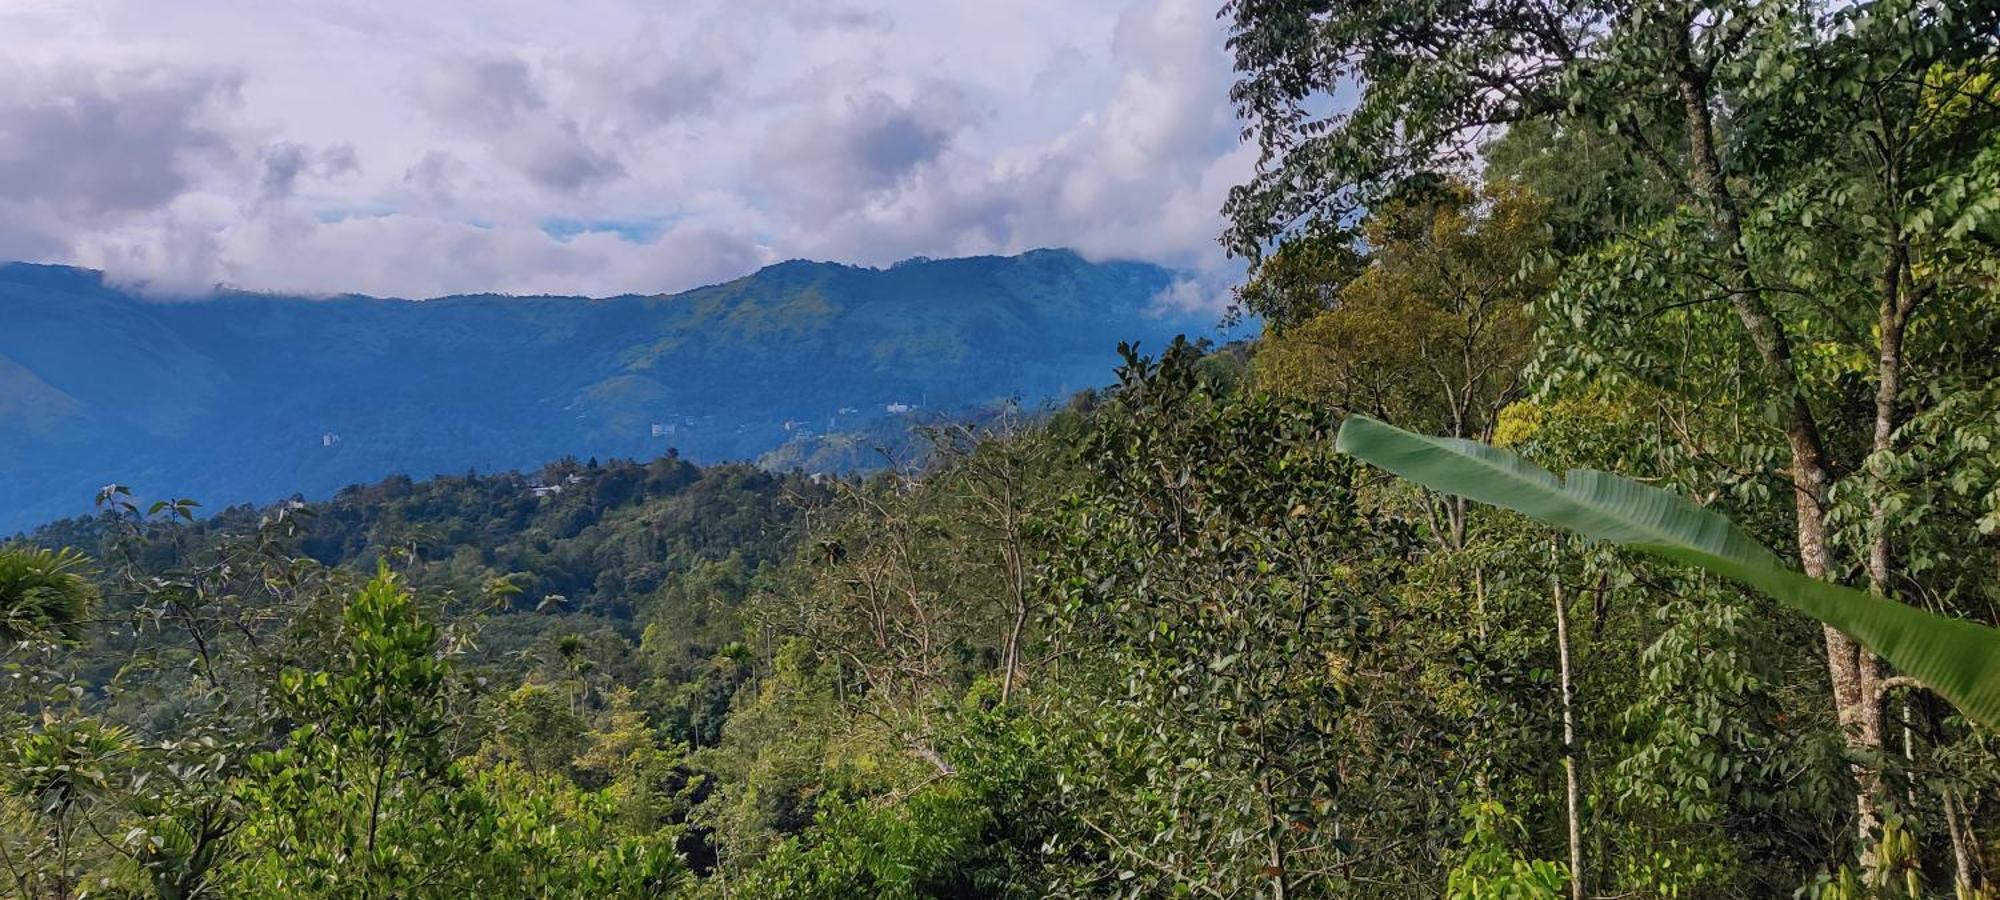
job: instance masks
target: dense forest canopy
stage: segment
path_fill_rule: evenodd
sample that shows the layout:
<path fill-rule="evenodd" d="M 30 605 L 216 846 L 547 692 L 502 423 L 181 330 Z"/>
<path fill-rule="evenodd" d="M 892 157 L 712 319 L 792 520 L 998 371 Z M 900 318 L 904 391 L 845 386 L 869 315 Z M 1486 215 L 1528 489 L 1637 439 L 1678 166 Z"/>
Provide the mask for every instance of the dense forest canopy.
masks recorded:
<path fill-rule="evenodd" d="M 1264 330 L 1253 343 L 1123 346 L 1114 384 L 1043 414 L 932 424 L 921 463 L 840 479 L 679 460 L 555 462 L 536 473 L 388 480 L 333 497 L 216 513 L 106 488 L 97 516 L 50 524 L 0 554 L 0 637 L 6 637 L 0 864 L 21 896 L 1269 897 L 1994 897 L 2000 885 L 2000 739 L 1955 684 L 1930 684 L 1756 579 L 1423 488 L 1340 452 L 1343 424 L 1384 419 L 1468 457 L 1606 474 L 1776 555 L 1781 585 L 1835 586 L 1937 615 L 1972 643 L 1927 673 L 1990 669 L 2000 592 L 2000 6 L 1906 0 L 1854 3 L 1231 0 L 1221 11 L 1241 76 L 1233 97 L 1263 161 L 1230 199 L 1228 244 L 1252 263 L 1237 303 Z"/>

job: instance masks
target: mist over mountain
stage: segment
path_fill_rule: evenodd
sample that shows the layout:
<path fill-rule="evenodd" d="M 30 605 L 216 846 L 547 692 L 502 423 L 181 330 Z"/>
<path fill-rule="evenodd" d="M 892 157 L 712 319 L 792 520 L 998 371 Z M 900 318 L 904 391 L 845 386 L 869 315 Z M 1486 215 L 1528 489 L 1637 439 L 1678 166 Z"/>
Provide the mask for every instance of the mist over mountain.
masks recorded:
<path fill-rule="evenodd" d="M 909 261 L 883 270 L 801 260 L 777 264 L 737 280 L 676 294 L 609 298 L 457 296 L 418 301 L 354 296 L 314 299 L 228 292 L 196 302 L 164 302 L 136 297 L 81 269 L 16 263 L 0 272 L 0 533 L 87 510 L 98 486 L 117 481 L 148 497 L 187 496 L 209 505 L 327 494 L 345 485 L 384 477 L 529 467 L 563 455 L 647 458 L 673 450 L 697 460 L 749 459 L 826 432 L 879 431 L 888 418 L 973 408 L 1014 398 L 1030 405 L 1107 381 L 1122 339 L 1157 345 L 1177 333 L 1207 331 L 1212 317 L 1163 311 L 1155 301 L 1174 274 L 1144 262 L 1089 262 L 1069 251 L 1043 250 L 1015 256 Z"/>

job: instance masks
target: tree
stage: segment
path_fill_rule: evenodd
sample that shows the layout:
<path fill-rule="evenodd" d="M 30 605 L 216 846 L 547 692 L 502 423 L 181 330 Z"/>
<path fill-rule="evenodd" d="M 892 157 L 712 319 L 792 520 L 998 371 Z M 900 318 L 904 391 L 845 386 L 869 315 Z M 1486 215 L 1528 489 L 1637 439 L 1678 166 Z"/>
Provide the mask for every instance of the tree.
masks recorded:
<path fill-rule="evenodd" d="M 1368 214 L 1355 235 L 1367 262 L 1347 282 L 1325 285 L 1332 305 L 1291 328 L 1269 330 L 1252 364 L 1256 385 L 1279 396 L 1332 405 L 1338 412 L 1368 414 L 1459 437 L 1490 439 L 1502 410 L 1522 394 L 1522 369 L 1532 352 L 1530 304 L 1547 286 L 1536 264 L 1547 247 L 1546 203 L 1525 189 L 1502 182 L 1479 194 L 1461 183 L 1423 179 L 1408 185 Z M 1447 549 L 1465 548 L 1465 504 L 1447 501 L 1428 510 L 1441 521 L 1431 532 Z M 1474 576 L 1483 585 L 1486 573 L 1480 568 Z"/>
<path fill-rule="evenodd" d="M 1361 712 L 1383 681 L 1370 667 L 1387 626 L 1376 600 L 1406 552 L 1399 530 L 1370 519 L 1355 503 L 1352 469 L 1328 452 L 1332 421 L 1326 410 L 1272 401 L 1233 402 L 1211 395 L 1196 373 L 1194 348 L 1177 341 L 1156 362 L 1125 346 L 1116 399 L 1084 444 L 1092 478 L 1065 505 L 1047 588 L 1056 607 L 1048 627 L 1053 640 L 1077 653 L 1066 702 L 1075 704 L 1074 758 L 1064 782 L 1082 822 L 1100 837 L 1123 874 L 1105 889 L 1131 896 L 1200 892 L 1211 895 L 1317 896 L 1379 876 L 1403 856 L 1369 857 L 1356 849 L 1422 818 L 1396 807 L 1390 749 L 1403 737 L 1392 717 L 1365 723 Z"/>
<path fill-rule="evenodd" d="M 66 900 L 80 890 L 101 845 L 97 836 L 105 826 L 107 808 L 115 805 L 116 783 L 131 751 L 132 737 L 129 730 L 78 717 L 51 718 L 33 731 L 11 736 L 0 753 L 0 765 L 7 774 L 4 799 L 0 799 L 0 821 L 6 821 L 8 834 L 0 840 L 0 864 L 5 866 L 20 897 Z"/>
<path fill-rule="evenodd" d="M 1603 331 L 1712 305 L 1728 310 L 1729 357 L 1755 366 L 1731 400 L 1762 432 L 1754 441 L 1783 448 L 1795 543 L 1808 578 L 1838 575 L 1826 510 L 1851 459 L 1889 450 L 1904 412 L 1902 335 L 1927 292 L 1912 289 L 1912 253 L 1926 235 L 1951 235 L 1933 201 L 1952 194 L 1930 188 L 1962 182 L 1940 170 L 1962 165 L 1989 135 L 1997 10 L 1991 6 L 1884 0 L 1874 3 L 1770 5 L 1724 0 L 1632 4 L 1494 0 L 1455 5 L 1237 0 L 1225 4 L 1241 78 L 1231 95 L 1263 153 L 1257 176 L 1231 193 L 1226 244 L 1254 260 L 1314 222 L 1343 222 L 1419 174 L 1473 164 L 1475 148 L 1500 128 L 1539 124 L 1559 134 L 1612 136 L 1672 198 L 1672 208 L 1604 245 L 1620 265 L 1580 267 L 1547 321 Z M 1836 628 L 1823 633 L 1835 711 L 1855 748 L 1859 833 L 1866 863 L 1882 797 L 1874 764 L 1883 742 L 1881 676 L 1873 657 Z M 1842 327 L 1861 311 L 1872 314 L 1875 408 L 1859 421 L 1847 420 L 1813 353 L 1824 329 Z M 1662 356 L 1660 342 L 1593 343 L 1556 349 L 1557 358 Z M 1835 254 L 1808 256 L 1816 226 L 1803 205 L 1849 238 Z M 1887 583 L 1887 543 L 1867 549 L 1871 582 Z M 1329 115 L 1326 100 L 1345 90 L 1357 98 Z M 1963 101 L 1967 115 L 1940 116 L 1939 109 Z M 1682 374 L 1732 376 L 1735 367 Z M 1873 290 L 1827 290 L 1840 281 Z"/>
<path fill-rule="evenodd" d="M 483 865 L 485 837 L 494 830 L 493 815 L 452 758 L 450 733 L 454 727 L 450 663 L 439 656 L 439 629 L 419 614 L 414 596 L 385 566 L 347 605 L 323 670 L 286 669 L 278 679 L 277 702 L 295 726 L 282 746 L 252 758 L 242 787 L 248 811 L 242 837 L 250 852 L 233 873 L 231 892 L 247 895 L 463 896 L 491 875 Z"/>
<path fill-rule="evenodd" d="M 500 727 L 495 739 L 499 752 L 534 776 L 562 774 L 585 747 L 584 721 L 573 710 L 567 698 L 545 684 L 524 683 L 502 700 L 499 711 Z"/>
<path fill-rule="evenodd" d="M 1289 329 L 1268 334 L 1253 363 L 1258 383 L 1280 395 L 1330 403 L 1340 410 L 1366 413 L 1456 436 L 1489 438 L 1501 409 L 1520 396 L 1521 372 L 1531 350 L 1529 305 L 1546 287 L 1543 279 L 1522 274 L 1546 250 L 1545 203 L 1523 189 L 1503 183 L 1482 195 L 1461 184 L 1449 183 L 1406 192 L 1371 212 L 1358 231 L 1368 263 L 1348 280 L 1325 284 L 1332 304 Z"/>
<path fill-rule="evenodd" d="M 1956 704 L 1967 715 L 1991 727 L 2000 724 L 2000 631 L 1974 622 L 1943 617 L 1880 597 L 1800 575 L 1783 566 L 1776 556 L 1718 514 L 1693 505 L 1671 493 L 1592 470 L 1576 470 L 1561 479 L 1512 454 L 1462 440 L 1421 437 L 1361 416 L 1344 422 L 1339 443 L 1343 450 L 1438 490 L 1484 500 L 1593 537 L 1638 548 L 1743 581 L 1838 629 L 1889 659 Z"/>
<path fill-rule="evenodd" d="M 1300 237 L 1277 249 L 1260 267 L 1256 277 L 1237 289 L 1230 311 L 1231 320 L 1255 315 L 1273 333 L 1281 333 L 1335 306 L 1339 289 L 1360 274 L 1367 259 L 1356 243 L 1356 236 L 1349 231 L 1331 230 Z"/>

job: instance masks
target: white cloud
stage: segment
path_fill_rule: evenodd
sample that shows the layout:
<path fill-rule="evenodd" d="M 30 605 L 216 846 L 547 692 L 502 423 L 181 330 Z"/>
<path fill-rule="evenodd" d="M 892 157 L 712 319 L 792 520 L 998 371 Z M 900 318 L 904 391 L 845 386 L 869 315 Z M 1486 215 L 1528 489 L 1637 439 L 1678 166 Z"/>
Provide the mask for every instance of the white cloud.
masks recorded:
<path fill-rule="evenodd" d="M 450 134 L 477 142 L 495 160 L 518 172 L 534 185 L 551 192 L 574 193 L 624 176 L 623 166 L 612 154 L 595 146 L 575 117 L 552 106 L 537 74 L 524 59 L 510 55 L 487 54 L 437 60 L 421 74 L 413 92 L 417 105 Z"/>
<path fill-rule="evenodd" d="M 218 71 L 160 66 L 97 70 L 83 65 L 0 65 L 0 223 L 0 254 L 17 256 L 57 252 L 76 233 L 118 225 L 133 217 L 159 210 L 187 192 L 210 170 L 234 163 L 235 155 L 224 112 L 236 99 L 237 79 Z"/>
<path fill-rule="evenodd" d="M 875 89 L 829 96 L 817 108 L 774 123 L 754 156 L 758 169 L 753 182 L 774 206 L 793 213 L 798 220 L 815 226 L 840 215 L 843 210 L 870 207 L 892 201 L 896 192 L 920 185 L 915 176 L 937 162 L 971 118 L 964 94 L 947 85 L 928 84 L 908 100 L 899 100 Z"/>
<path fill-rule="evenodd" d="M 32 5 L 0 5 L 0 29 L 46 36 L 0 61 L 0 255 L 83 263 L 166 294 L 220 283 L 254 289 L 423 295 L 455 291 L 654 293 L 739 275 L 771 260 L 805 255 L 878 265 L 903 258 L 1072 246 L 1089 255 L 1148 259 L 1203 273 L 1205 286 L 1229 272 L 1214 241 L 1225 191 L 1250 171 L 1225 97 L 1231 74 L 1211 0 L 1023 0 L 1010 4 L 938 4 L 901 0 L 839 6 L 805 0 L 697 0 L 664 13 L 638 0 L 506 5 L 329 0 L 306 10 L 224 0 L 186 0 L 167 18 L 145 0 L 70 0 L 60 16 Z"/>

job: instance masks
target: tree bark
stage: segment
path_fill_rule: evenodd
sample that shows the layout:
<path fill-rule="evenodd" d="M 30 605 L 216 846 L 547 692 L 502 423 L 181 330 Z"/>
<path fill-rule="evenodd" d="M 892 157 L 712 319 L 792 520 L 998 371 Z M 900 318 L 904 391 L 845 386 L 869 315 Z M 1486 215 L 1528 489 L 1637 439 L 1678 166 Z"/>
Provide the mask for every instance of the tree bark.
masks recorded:
<path fill-rule="evenodd" d="M 1284 830 L 1287 823 L 1274 802 L 1274 792 L 1268 772 L 1255 783 L 1265 807 L 1264 835 L 1266 847 L 1266 864 L 1263 873 L 1270 881 L 1270 900 L 1287 900 L 1289 893 L 1289 874 L 1285 868 Z"/>
<path fill-rule="evenodd" d="M 1898 405 L 1903 365 L 1903 342 L 1913 298 L 1902 289 L 1908 262 L 1908 247 L 1892 220 L 1880 282 L 1878 369 L 1869 475 L 1875 480 L 1869 503 L 1871 532 L 1866 564 L 1870 592 L 1891 600 L 1891 542 L 1888 525 L 1888 511 L 1882 496 L 1883 478 L 1879 456 L 1893 450 L 1895 430 L 1899 427 Z M 1856 655 L 1856 676 L 1867 704 L 1857 713 L 1861 744 L 1868 747 L 1880 747 L 1885 742 L 1883 668 L 1873 654 L 1863 649 Z M 1882 789 L 1879 773 L 1863 773 L 1861 782 L 1862 828 L 1872 827 L 1868 809 Z M 1864 842 L 1863 865 L 1868 868 L 1874 861 Z"/>
<path fill-rule="evenodd" d="M 1948 790 L 1943 795 L 1943 808 L 1954 857 L 1954 877 L 1955 895 L 1962 898 L 1976 896 L 1979 889 L 1983 887 L 1983 880 L 1977 859 L 1977 841 L 1968 812 L 1959 809 L 1959 793 L 1955 790 Z"/>
<path fill-rule="evenodd" d="M 1010 607 L 1009 611 L 1010 621 L 1002 652 L 1004 669 L 1000 701 L 1003 706 L 1009 702 L 1020 674 L 1020 650 L 1029 612 L 1027 596 L 1026 549 L 1022 544 L 1020 523 L 1017 515 L 1013 492 L 1009 490 L 1006 498 L 1007 508 L 1005 527 L 1003 562 L 1006 568 Z"/>
<path fill-rule="evenodd" d="M 1020 665 L 1019 650 L 1027 616 L 1027 609 L 1024 603 L 1017 603 L 1012 610 L 1010 626 L 1005 642 L 1003 657 L 1004 672 L 1001 691 L 1000 702 L 1003 706 L 1009 703 L 1015 684 Z"/>
<path fill-rule="evenodd" d="M 1571 900 L 1584 900 L 1584 888 L 1579 779 L 1577 767 L 1577 746 L 1572 705 L 1572 682 L 1566 604 L 1557 566 L 1558 538 L 1550 539 L 1551 575 L 1551 591 L 1556 620 L 1563 729 L 1564 767 L 1566 783 L 1567 831 L 1570 867 Z"/>

